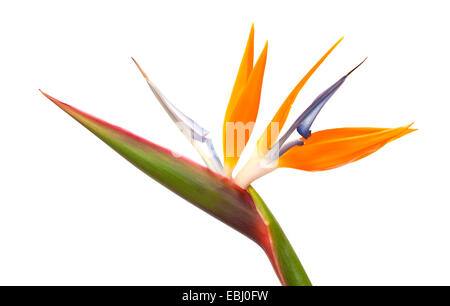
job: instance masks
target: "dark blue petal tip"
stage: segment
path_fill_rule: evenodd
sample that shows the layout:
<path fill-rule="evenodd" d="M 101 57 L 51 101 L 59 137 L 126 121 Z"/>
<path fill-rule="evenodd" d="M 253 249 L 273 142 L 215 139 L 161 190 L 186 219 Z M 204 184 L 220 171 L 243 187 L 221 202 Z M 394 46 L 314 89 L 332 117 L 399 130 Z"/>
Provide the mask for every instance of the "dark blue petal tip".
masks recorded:
<path fill-rule="evenodd" d="M 310 129 L 303 127 L 305 126 L 298 126 L 297 129 L 297 131 L 303 138 L 308 139 L 311 135 L 311 130 L 308 130 Z"/>

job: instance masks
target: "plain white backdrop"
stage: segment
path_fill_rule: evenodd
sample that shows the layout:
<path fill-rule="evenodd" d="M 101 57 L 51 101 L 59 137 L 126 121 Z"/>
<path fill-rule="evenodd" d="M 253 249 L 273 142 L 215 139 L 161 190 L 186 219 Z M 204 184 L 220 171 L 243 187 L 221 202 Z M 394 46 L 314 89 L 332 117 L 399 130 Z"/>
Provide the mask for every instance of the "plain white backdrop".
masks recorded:
<path fill-rule="evenodd" d="M 208 1 L 5 1 L 0 6 L 1 47 L 0 52 L 0 131 L 1 135 L 0 168 L 0 284 L 129 285 L 277 285 L 278 281 L 264 253 L 251 241 L 188 203 L 141 173 L 41 95 L 38 88 L 68 103 L 197 161 L 201 161 L 158 104 L 129 57 L 135 57 L 153 80 L 172 102 L 210 131 L 220 152 L 223 117 L 252 22 L 255 26 L 255 55 L 270 41 L 259 116 L 253 134 L 258 136 L 291 89 L 328 48 L 343 35 L 344 40 L 317 71 L 297 97 L 288 124 L 322 91 L 368 55 L 368 61 L 351 76 L 318 117 L 313 130 L 351 126 L 398 127 L 414 121 L 419 130 L 388 145 L 368 158 L 332 171 L 310 173 L 286 169 L 276 171 L 253 184 L 274 213 L 297 252 L 313 283 L 317 285 L 450 285 L 450 203 L 448 194 L 450 102 L 448 96 L 450 55 L 448 6 L 446 1 Z"/>

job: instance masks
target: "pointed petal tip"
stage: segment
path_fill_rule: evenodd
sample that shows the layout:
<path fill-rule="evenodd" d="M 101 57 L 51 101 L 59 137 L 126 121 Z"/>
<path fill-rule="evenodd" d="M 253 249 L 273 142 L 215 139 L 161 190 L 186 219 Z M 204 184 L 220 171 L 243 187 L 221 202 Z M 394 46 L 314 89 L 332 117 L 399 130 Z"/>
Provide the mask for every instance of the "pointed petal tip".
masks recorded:
<path fill-rule="evenodd" d="M 333 49 L 335 47 L 340 43 L 341 43 L 344 38 L 344 36 L 343 36 L 333 45 Z"/>
<path fill-rule="evenodd" d="M 252 46 L 250 47 L 253 48 L 254 40 L 254 35 L 255 29 L 254 24 L 253 22 L 249 33 L 249 34 L 247 42 L 248 43 Z"/>
<path fill-rule="evenodd" d="M 415 124 L 415 121 L 414 121 L 409 124 L 405 126 L 407 130 L 411 132 L 419 130 L 416 128 L 411 128 L 411 126 Z"/>
<path fill-rule="evenodd" d="M 412 128 L 414 129 L 409 128 L 408 129 L 407 128 L 401 136 L 403 136 L 416 131 L 419 129 Z"/>
<path fill-rule="evenodd" d="M 268 46 L 268 42 L 267 40 L 262 51 L 260 55 L 260 58 L 262 58 L 264 62 L 264 66 L 265 66 L 266 58 L 267 58 Z"/>
<path fill-rule="evenodd" d="M 401 128 L 400 127 L 401 131 L 398 134 L 390 139 L 389 142 L 391 142 L 400 138 L 406 135 L 418 130 L 418 129 L 413 128 L 409 128 L 415 123 L 413 121 L 412 123 Z"/>
<path fill-rule="evenodd" d="M 143 70 L 136 60 L 132 57 L 131 58 L 137 67 L 138 69 L 146 80 L 148 80 L 148 76 L 147 75 Z"/>
<path fill-rule="evenodd" d="M 327 55 L 329 55 L 334 48 L 335 48 L 341 43 L 344 38 L 344 36 L 342 36 L 339 40 L 335 41 L 337 42 L 335 43 L 334 44 L 329 50 L 326 54 Z"/>
<path fill-rule="evenodd" d="M 400 137 L 402 136 L 418 130 L 419 129 L 413 128 L 410 127 L 416 122 L 413 122 L 403 127 L 404 129 L 402 130 L 404 130 L 401 136 Z"/>
<path fill-rule="evenodd" d="M 418 130 L 414 128 L 411 128 L 411 126 L 416 122 L 411 122 L 411 123 L 402 127 L 405 131 L 408 131 L 408 133 Z"/>
<path fill-rule="evenodd" d="M 413 122 L 406 126 L 406 132 L 405 136 L 406 134 L 419 130 L 416 128 L 411 128 L 411 126 L 415 124 L 415 121 L 413 121 Z"/>
<path fill-rule="evenodd" d="M 358 68 L 366 61 L 368 57 L 365 58 L 355 67 L 344 76 L 347 77 L 352 73 Z"/>

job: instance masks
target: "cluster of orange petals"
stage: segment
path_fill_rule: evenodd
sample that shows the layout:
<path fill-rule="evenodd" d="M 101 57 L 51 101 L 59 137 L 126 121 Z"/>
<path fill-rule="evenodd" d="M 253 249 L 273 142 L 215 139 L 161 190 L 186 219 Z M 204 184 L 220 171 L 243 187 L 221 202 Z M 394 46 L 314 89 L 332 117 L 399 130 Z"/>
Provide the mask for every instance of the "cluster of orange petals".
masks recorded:
<path fill-rule="evenodd" d="M 279 158 L 278 167 L 287 167 L 310 171 L 318 171 L 332 169 L 356 161 L 373 153 L 389 142 L 414 131 L 410 126 L 395 128 L 342 128 L 332 129 L 315 132 L 307 139 L 302 139 L 305 145 L 295 146 L 290 149 Z M 261 91 L 267 54 L 267 42 L 255 65 L 253 67 L 254 37 L 254 27 L 252 26 L 248 40 L 229 102 L 224 119 L 223 128 L 224 171 L 226 175 L 230 177 L 238 161 L 243 149 L 234 146 L 234 155 L 226 154 L 227 143 L 237 144 L 236 131 L 231 134 L 227 133 L 226 124 L 230 123 L 235 124 L 239 122 L 244 124 L 256 122 L 260 101 Z M 301 89 L 312 75 L 333 50 L 342 41 L 342 38 L 329 49 L 298 83 L 285 100 L 276 113 L 257 143 L 257 148 L 260 155 L 264 155 L 277 141 L 279 134 L 285 123 L 292 105 Z M 249 141 L 251 130 L 245 136 L 245 145 Z M 278 131 L 272 131 L 273 122 L 278 124 Z"/>

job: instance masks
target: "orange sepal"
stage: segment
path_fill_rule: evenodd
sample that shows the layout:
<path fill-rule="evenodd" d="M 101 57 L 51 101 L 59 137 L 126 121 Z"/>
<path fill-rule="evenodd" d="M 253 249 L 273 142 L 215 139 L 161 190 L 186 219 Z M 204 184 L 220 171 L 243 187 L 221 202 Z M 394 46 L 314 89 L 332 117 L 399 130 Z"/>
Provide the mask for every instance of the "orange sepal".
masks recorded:
<path fill-rule="evenodd" d="M 242 91 L 245 87 L 252 70 L 253 70 L 254 52 L 254 25 L 252 25 L 245 50 L 232 91 L 229 102 L 227 108 L 224 121 L 224 134 L 225 132 L 225 124 L 228 120 L 232 113 L 237 103 L 239 97 Z"/>
<path fill-rule="evenodd" d="M 307 171 L 321 171 L 336 168 L 352 162 L 356 161 L 373 153 L 382 147 L 387 143 L 414 131 L 416 131 L 408 126 L 403 127 L 382 129 L 384 128 L 344 128 L 325 130 L 314 133 L 307 140 L 303 139 L 305 143 L 303 146 L 296 146 L 288 150 L 285 154 L 280 157 L 278 165 L 280 167 L 294 168 Z"/>
<path fill-rule="evenodd" d="M 236 104 L 232 110 L 226 115 L 224 123 L 223 137 L 224 147 L 224 158 L 225 174 L 229 176 L 236 165 L 243 150 L 248 141 L 252 131 L 252 126 L 249 127 L 248 124 L 252 125 L 256 120 L 259 108 L 262 85 L 267 55 L 268 44 L 266 42 L 265 46 L 260 55 L 248 79 L 248 81 L 245 87 L 241 92 Z M 244 137 L 243 144 L 238 143 L 238 134 L 235 128 L 227 133 L 227 123 L 230 123 L 239 128 L 239 124 L 249 128 L 244 131 Z M 231 148 L 233 152 L 229 152 Z"/>

